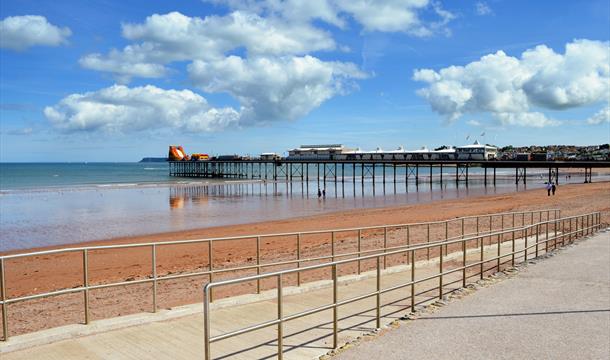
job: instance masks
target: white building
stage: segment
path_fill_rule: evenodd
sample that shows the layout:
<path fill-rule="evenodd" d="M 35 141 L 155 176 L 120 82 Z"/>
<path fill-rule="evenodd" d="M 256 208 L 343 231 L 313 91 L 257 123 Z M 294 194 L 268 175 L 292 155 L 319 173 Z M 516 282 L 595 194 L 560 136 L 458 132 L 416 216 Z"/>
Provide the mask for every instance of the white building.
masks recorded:
<path fill-rule="evenodd" d="M 288 159 L 293 160 L 325 160 L 336 159 L 338 155 L 355 151 L 352 149 L 347 148 L 343 145 L 339 144 L 325 144 L 323 145 L 302 145 L 298 148 L 290 149 Z"/>
<path fill-rule="evenodd" d="M 269 152 L 267 153 L 263 153 L 260 155 L 260 159 L 263 160 L 277 160 L 281 159 L 281 156 L 278 154 L 273 152 Z"/>
<path fill-rule="evenodd" d="M 495 159 L 498 151 L 496 147 L 480 144 L 477 140 L 471 145 L 460 146 L 456 148 L 457 158 L 459 160 L 490 160 Z"/>

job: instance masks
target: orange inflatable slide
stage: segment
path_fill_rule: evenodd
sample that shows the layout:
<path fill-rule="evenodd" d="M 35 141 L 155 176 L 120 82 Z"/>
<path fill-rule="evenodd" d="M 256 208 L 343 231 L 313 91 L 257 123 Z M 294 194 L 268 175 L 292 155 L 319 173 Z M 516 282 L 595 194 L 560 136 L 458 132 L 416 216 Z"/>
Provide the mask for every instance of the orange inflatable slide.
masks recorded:
<path fill-rule="evenodd" d="M 169 150 L 168 159 L 170 161 L 179 161 L 188 160 L 190 159 L 188 155 L 185 152 L 182 146 L 169 146 Z"/>

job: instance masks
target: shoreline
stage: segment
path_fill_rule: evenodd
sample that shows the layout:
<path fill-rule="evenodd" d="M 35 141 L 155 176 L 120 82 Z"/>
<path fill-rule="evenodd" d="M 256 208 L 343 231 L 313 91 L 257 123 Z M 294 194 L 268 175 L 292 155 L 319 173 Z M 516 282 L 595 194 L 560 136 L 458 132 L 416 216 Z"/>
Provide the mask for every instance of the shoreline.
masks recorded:
<path fill-rule="evenodd" d="M 102 245 L 194 239 L 360 227 L 389 224 L 400 224 L 444 220 L 465 216 L 527 210 L 560 209 L 562 217 L 600 210 L 602 223 L 610 223 L 610 181 L 597 183 L 560 186 L 556 195 L 548 197 L 544 189 L 444 200 L 400 206 L 350 210 L 289 219 L 140 236 L 119 238 L 89 242 L 85 245 Z M 6 293 L 9 298 L 78 287 L 83 284 L 83 263 L 81 251 L 10 259 L 5 261 Z M 10 304 L 11 336 L 68 324 L 83 323 L 82 293 L 76 293 L 46 298 Z M 130 248 L 121 250 L 96 250 L 89 253 L 89 285 L 100 285 L 115 282 L 149 279 L 151 275 L 150 248 Z M 149 283 L 91 290 L 90 299 L 92 320 L 150 311 L 152 303 Z M 200 244 L 166 245 L 158 249 L 156 269 L 158 276 L 205 271 L 208 267 L 208 249 Z M 209 281 L 207 275 L 159 282 L 158 308 L 169 308 L 201 301 L 201 286 Z M 255 243 L 247 239 L 243 241 L 222 241 L 215 243 L 213 265 L 215 269 L 251 263 L 256 253 Z M 261 264 L 295 259 L 295 238 L 278 236 L 261 242 Z M 317 257 L 330 250 L 329 238 L 324 236 L 306 236 L 301 243 L 302 257 Z M 345 234 L 337 237 L 337 256 L 354 250 L 354 234 Z M 379 231 L 368 231 L 362 238 L 363 251 L 380 245 Z M 217 294 L 221 297 L 243 293 L 249 286 L 225 289 Z M 425 241 L 424 228 L 411 233 L 411 245 Z M 247 270 L 239 273 L 229 272 L 215 276 L 214 281 L 253 273 Z M 404 234 L 395 233 L 388 244 L 393 245 L 404 242 Z M 439 228 L 432 234 L 434 239 L 444 236 L 444 231 Z M 304 281 L 313 280 L 320 274 L 312 273 L 305 276 Z M 263 271 L 274 271 L 277 267 L 265 267 Z M 52 248 L 74 248 L 74 246 L 56 246 Z"/>
<path fill-rule="evenodd" d="M 392 205 L 383 207 L 363 208 L 335 211 L 318 214 L 292 217 L 278 220 L 258 221 L 229 225 L 224 225 L 183 230 L 130 236 L 122 236 L 105 239 L 92 240 L 76 243 L 34 247 L 14 250 L 0 251 L 0 256 L 59 249 L 125 244 L 199 239 L 251 235 L 318 230 L 326 230 L 353 227 L 348 225 L 354 221 L 346 221 L 346 217 L 358 217 L 357 226 L 370 226 L 429 221 L 443 220 L 448 218 L 443 216 L 435 217 L 413 215 L 409 218 L 405 217 L 398 217 L 406 221 L 388 223 L 371 221 L 379 219 L 379 215 L 386 212 L 406 211 L 415 210 L 419 207 L 427 209 L 442 203 L 445 207 L 449 207 L 472 201 L 477 202 L 494 202 L 491 198 L 504 199 L 508 196 L 526 196 L 530 194 L 544 194 L 544 189 L 534 189 L 514 191 L 498 194 L 486 194 L 457 198 L 443 199 L 403 205 Z M 581 186 L 607 185 L 610 189 L 610 181 L 602 181 L 590 184 L 572 184 L 560 185 L 560 191 Z M 461 209 L 460 214 L 450 217 L 457 217 L 484 214 L 478 211 L 469 211 L 472 207 L 468 209 Z M 335 226 L 322 228 L 316 225 L 324 218 L 332 218 Z M 507 209 L 492 212 L 513 211 L 531 209 L 527 207 L 517 208 L 507 205 L 503 207 L 498 206 L 499 209 Z M 602 221 L 606 220 L 610 221 L 610 214 L 602 214 Z M 553 196 L 549 199 L 553 201 Z M 252 231 L 248 229 L 258 230 Z"/>

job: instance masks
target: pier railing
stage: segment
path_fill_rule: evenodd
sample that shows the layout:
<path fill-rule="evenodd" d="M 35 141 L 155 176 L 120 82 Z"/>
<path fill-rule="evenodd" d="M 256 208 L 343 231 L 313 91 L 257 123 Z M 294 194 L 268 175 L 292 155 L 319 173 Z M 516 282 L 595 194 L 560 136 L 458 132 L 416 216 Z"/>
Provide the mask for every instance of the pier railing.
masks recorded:
<path fill-rule="evenodd" d="M 460 274 L 458 281 L 464 288 L 471 277 L 483 279 L 485 273 L 489 271 L 500 271 L 504 259 L 513 266 L 520 260 L 525 262 L 561 245 L 572 242 L 578 238 L 592 234 L 601 227 L 601 215 L 598 211 L 580 215 L 541 221 L 528 225 L 476 235 L 469 235 L 462 238 L 415 245 L 400 249 L 380 252 L 351 259 L 339 260 L 326 263 L 221 281 L 212 282 L 205 285 L 203 291 L 205 360 L 212 360 L 211 349 L 212 343 L 246 334 L 273 326 L 277 326 L 277 354 L 277 359 L 283 359 L 284 324 L 288 322 L 325 311 L 332 310 L 332 339 L 332 348 L 338 348 L 338 335 L 341 330 L 338 324 L 338 309 L 343 306 L 375 296 L 375 328 L 381 328 L 381 295 L 400 289 L 409 288 L 411 294 L 405 299 L 410 299 L 410 306 L 404 307 L 413 311 L 417 304 L 426 302 L 430 299 L 417 303 L 415 296 L 437 290 L 439 300 L 447 293 L 444 281 L 449 275 L 456 273 Z M 275 279 L 276 296 L 270 300 L 277 300 L 277 318 L 220 334 L 211 337 L 210 302 L 213 289 L 251 282 L 259 282 L 265 279 Z M 286 288 L 285 280 L 287 276 L 322 269 L 330 270 L 330 278 L 332 289 L 331 302 L 321 306 L 314 307 L 288 315 L 283 314 L 284 292 Z M 412 261 L 409 266 L 410 279 L 388 287 L 382 287 L 383 263 L 387 257 L 405 254 L 410 254 L 410 259 L 415 259 L 417 252 L 428 252 L 432 249 L 436 249 L 438 255 L 438 270 L 434 275 L 416 278 L 416 262 Z M 340 281 L 338 267 L 362 262 L 367 260 L 374 261 L 376 290 L 345 299 L 339 299 L 338 288 Z M 447 269 L 446 253 L 442 249 L 455 244 L 460 250 L 455 251 L 461 256 L 460 266 Z M 481 256 L 476 261 L 467 263 L 468 244 L 475 242 Z M 438 279 L 438 286 L 416 294 L 415 285 Z M 502 253 L 501 249 L 504 242 L 511 242 L 510 251 Z M 494 256 L 485 257 L 485 251 L 497 246 L 497 252 L 493 252 Z M 516 242 L 520 240 L 524 243 L 520 249 L 516 249 Z M 484 238 L 490 238 L 490 245 L 484 246 Z M 475 268 L 476 274 L 466 274 L 470 268 Z M 493 267 L 485 269 L 485 265 L 491 262 Z M 554 230 L 549 233 L 544 230 L 550 227 Z"/>
<path fill-rule="evenodd" d="M 560 217 L 560 209 L 546 209 L 529 211 L 497 213 L 462 217 L 439 221 L 384 225 L 350 228 L 281 233 L 142 243 L 67 248 L 0 256 L 0 303 L 2 314 L 3 341 L 9 338 L 9 304 L 75 293 L 83 293 L 83 305 L 84 323 L 88 324 L 91 320 L 89 299 L 91 291 L 101 289 L 142 284 L 151 284 L 152 312 L 158 311 L 158 286 L 161 281 L 207 276 L 209 283 L 224 277 L 254 272 L 260 276 L 265 270 L 288 266 L 302 268 L 308 264 L 327 263 L 347 258 L 357 262 L 356 271 L 357 275 L 371 267 L 358 259 L 378 252 L 387 253 L 382 262 L 384 268 L 391 265 L 392 259 L 390 254 L 423 243 L 436 246 L 441 242 L 446 256 L 452 240 L 476 236 L 480 239 L 499 230 L 507 231 L 546 220 L 543 232 L 556 231 L 552 222 Z M 80 284 L 67 288 L 18 296 L 9 296 L 7 270 L 10 262 L 30 257 L 42 261 L 49 261 L 48 255 L 81 254 L 79 267 L 82 277 Z M 135 248 L 150 249 L 150 273 L 144 278 L 97 284 L 91 282 L 90 258 L 97 252 L 112 250 L 122 251 Z M 158 274 L 158 252 L 168 246 L 183 246 L 191 244 L 207 246 L 207 270 L 164 274 Z M 239 241 L 241 246 L 251 242 L 256 252 L 252 257 L 236 264 L 226 262 L 219 264 L 215 257 L 215 244 Z M 275 238 L 284 241 L 294 240 L 294 253 L 274 254 L 277 258 L 266 262 L 261 247 L 264 241 Z M 295 282 L 298 287 L 305 281 L 301 276 L 302 272 L 297 271 Z M 260 293 L 265 287 L 258 278 L 255 292 Z M 414 258 L 407 252 L 406 263 L 414 262 Z M 318 249 L 309 256 L 304 256 L 305 250 Z M 428 248 L 425 258 L 430 259 L 432 246 Z M 213 301 L 213 296 L 211 287 L 207 301 Z"/>

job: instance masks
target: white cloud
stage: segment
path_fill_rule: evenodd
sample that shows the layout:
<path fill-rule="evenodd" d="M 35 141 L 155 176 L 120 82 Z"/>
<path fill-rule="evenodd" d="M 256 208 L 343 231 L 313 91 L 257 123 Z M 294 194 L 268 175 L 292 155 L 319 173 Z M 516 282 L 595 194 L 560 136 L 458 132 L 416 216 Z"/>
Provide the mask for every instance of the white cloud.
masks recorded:
<path fill-rule="evenodd" d="M 119 82 L 127 82 L 133 77 L 155 78 L 164 76 L 167 72 L 164 65 L 174 61 L 205 60 L 216 60 L 223 59 L 226 53 L 244 47 L 249 55 L 269 55 L 304 54 L 314 51 L 335 49 L 335 42 L 328 33 L 307 24 L 289 24 L 261 17 L 255 14 L 248 14 L 237 11 L 225 16 L 189 17 L 177 12 L 160 15 L 156 14 L 149 16 L 143 24 L 123 24 L 123 37 L 142 43 L 128 45 L 122 50 L 112 50 L 108 55 L 94 54 L 87 55 L 79 61 L 82 66 L 94 70 L 111 72 Z"/>
<path fill-rule="evenodd" d="M 166 90 L 151 86 L 129 88 L 123 85 L 115 85 L 98 91 L 69 95 L 54 106 L 45 108 L 44 113 L 48 120 L 58 129 L 68 131 L 130 132 L 169 128 L 198 132 L 216 131 L 231 127 L 249 126 L 285 120 L 293 120 L 304 116 L 330 98 L 348 92 L 354 85 L 352 80 L 366 77 L 353 63 L 325 62 L 313 57 L 257 58 L 245 60 L 234 55 L 225 59 L 207 62 L 199 59 L 189 66 L 189 73 L 194 83 L 209 92 L 227 92 L 240 101 L 240 109 L 211 107 L 203 97 L 189 90 Z"/>
<path fill-rule="evenodd" d="M 313 20 L 320 20 L 342 28 L 346 26 L 346 17 L 351 17 L 367 31 L 394 32 L 404 32 L 416 36 L 429 36 L 438 32 L 447 33 L 446 24 L 456 16 L 443 9 L 439 2 L 428 0 L 284 0 L 251 0 L 247 1 L 233 0 L 208 0 L 217 4 L 225 4 L 230 8 L 268 15 L 285 19 L 291 22 L 303 23 Z M 429 10 L 434 13 L 438 19 L 434 21 L 423 21 L 422 13 Z"/>
<path fill-rule="evenodd" d="M 23 16 L 14 16 L 8 17 L 0 21 L 0 48 L 5 48 L 18 51 L 21 51 L 33 46 L 57 46 L 67 43 L 67 39 L 71 34 L 70 29 L 66 27 L 62 28 L 49 23 L 45 17 L 36 15 L 25 15 Z"/>
<path fill-rule="evenodd" d="M 45 108 L 44 113 L 48 120 L 56 127 L 65 131 L 84 131 L 123 132 L 142 131 L 167 128 L 177 128 L 195 132 L 214 131 L 238 125 L 239 113 L 230 108 L 211 108 L 203 97 L 188 90 L 166 90 L 151 86 L 137 87 L 131 88 L 121 85 L 115 85 L 98 91 L 70 95 L 61 100 L 57 105 Z"/>
<path fill-rule="evenodd" d="M 463 66 L 452 66 L 436 71 L 429 69 L 419 69 L 414 72 L 414 80 L 428 83 L 427 87 L 419 90 L 418 94 L 426 99 L 434 110 L 452 122 L 467 113 L 490 113 L 503 124 L 541 127 L 558 123 L 549 119 L 541 112 L 532 111 L 533 107 L 555 110 L 571 108 L 592 104 L 608 98 L 610 90 L 610 47 L 608 42 L 577 40 L 567 44 L 565 54 L 559 54 L 544 45 L 525 51 L 520 58 L 509 56 L 500 51 Z"/>
<path fill-rule="evenodd" d="M 242 124 L 265 123 L 281 120 L 294 120 L 307 114 L 335 95 L 344 93 L 354 86 L 351 80 L 366 77 L 353 63 L 324 62 L 312 56 L 273 58 L 258 57 L 246 60 L 236 56 L 231 56 L 226 59 L 207 62 L 198 60 L 189 66 L 189 74 L 195 85 L 210 93 L 225 92 L 238 99 L 241 105 Z"/>
<path fill-rule="evenodd" d="M 489 15 L 493 13 L 492 9 L 490 8 L 486 2 L 480 1 L 475 4 L 475 10 L 477 14 L 482 16 L 487 15 Z"/>
<path fill-rule="evenodd" d="M 236 9 L 248 12 L 285 19 L 291 22 L 297 22 L 301 23 L 313 20 L 321 20 L 330 24 L 343 28 L 345 25 L 345 20 L 340 17 L 338 13 L 338 9 L 334 1 L 328 0 L 232 0 L 203 0 L 215 4 L 225 4 L 231 9 Z"/>
<path fill-rule="evenodd" d="M 355 81 L 368 76 L 352 63 L 324 60 L 312 56 L 314 52 L 349 51 L 348 47 L 336 44 L 331 33 L 319 25 L 320 21 L 346 30 L 349 16 L 360 23 L 365 31 L 383 31 L 402 32 L 422 36 L 444 31 L 446 23 L 453 18 L 452 14 L 442 9 L 439 3 L 428 0 L 385 0 L 381 1 L 305 0 L 220 1 L 214 3 L 226 3 L 230 9 L 226 15 L 211 15 L 204 17 L 190 17 L 177 12 L 150 15 L 143 23 L 127 23 L 122 25 L 122 36 L 132 42 L 121 49 L 113 49 L 106 54 L 94 53 L 82 57 L 79 64 L 86 68 L 111 73 L 119 84 L 127 84 L 133 77 L 148 78 L 159 78 L 171 73 L 168 64 L 179 61 L 189 62 L 187 67 L 190 79 L 194 85 L 208 93 L 228 93 L 240 103 L 239 110 L 231 109 L 231 124 L 242 126 L 285 120 L 292 120 L 304 116 L 331 98 L 348 92 L 357 86 Z M 126 92 L 129 98 L 136 89 L 113 87 L 93 93 L 71 95 L 54 107 L 47 109 L 47 117 L 61 127 L 69 129 L 81 127 L 85 129 L 126 130 L 139 127 L 125 121 L 111 120 L 102 115 L 93 116 L 97 121 L 79 122 L 79 118 L 91 114 L 79 99 L 92 97 L 96 99 L 106 93 Z M 424 22 L 420 15 L 425 11 L 438 22 Z M 146 104 L 146 109 L 153 109 L 152 104 Z"/>
<path fill-rule="evenodd" d="M 604 123 L 610 123 L 610 105 L 607 105 L 607 106 L 603 108 L 587 120 L 587 123 L 591 125 L 598 125 Z"/>

